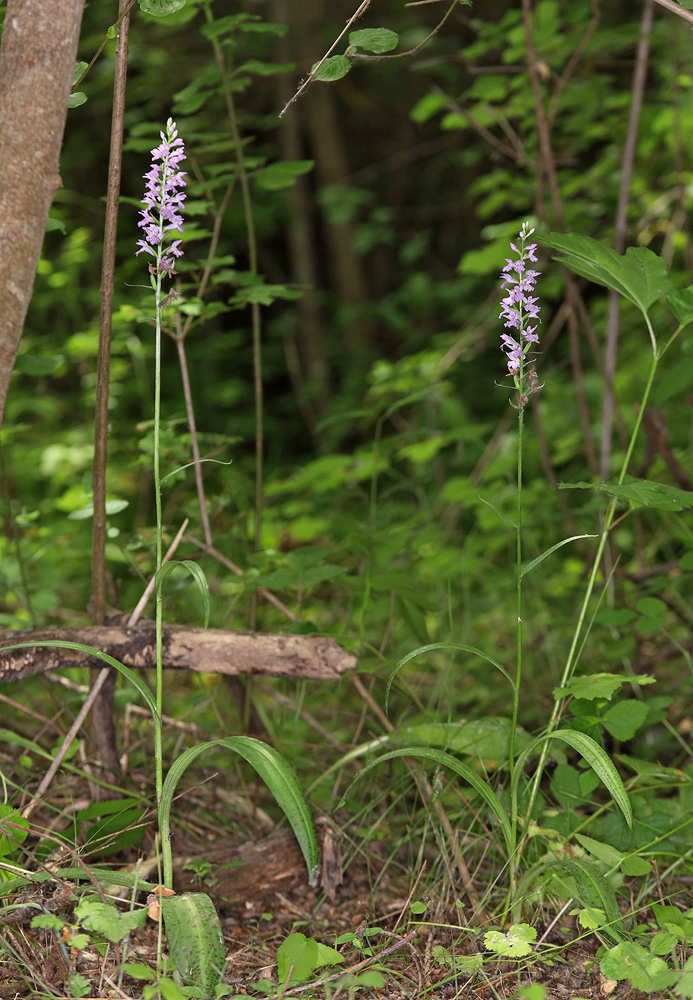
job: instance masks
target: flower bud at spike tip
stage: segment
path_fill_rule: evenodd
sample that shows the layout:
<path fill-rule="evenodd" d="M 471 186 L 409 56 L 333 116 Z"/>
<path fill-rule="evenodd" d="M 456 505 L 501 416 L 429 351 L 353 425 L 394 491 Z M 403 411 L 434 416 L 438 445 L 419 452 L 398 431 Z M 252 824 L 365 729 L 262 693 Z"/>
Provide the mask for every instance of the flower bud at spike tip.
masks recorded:
<path fill-rule="evenodd" d="M 185 174 L 178 169 L 185 157 L 183 140 L 178 137 L 175 121 L 169 118 L 166 124 L 166 131 L 160 133 L 161 143 L 151 151 L 151 167 L 144 177 L 147 182 L 142 202 L 146 207 L 140 213 L 141 218 L 137 225 L 144 231 L 144 238 L 139 240 L 136 255 L 145 252 L 158 259 L 154 273 L 167 274 L 170 278 L 175 272 L 175 260 L 183 255 L 180 239 L 175 239 L 165 247 L 166 233 L 176 231 L 183 235 L 183 219 L 182 214 L 186 195 L 182 189 L 186 186 Z"/>
<path fill-rule="evenodd" d="M 504 320 L 506 330 L 514 331 L 516 335 L 506 332 L 501 332 L 501 348 L 507 356 L 508 371 L 513 377 L 520 396 L 520 405 L 523 409 L 528 397 L 540 389 L 534 369 L 527 363 L 527 354 L 533 346 L 538 344 L 539 338 L 535 327 L 540 321 L 540 308 L 537 297 L 532 295 L 540 272 L 527 268 L 527 262 L 537 262 L 536 243 L 528 243 L 535 229 L 529 229 L 529 223 L 525 223 L 520 231 L 520 245 L 509 244 L 517 259 L 506 257 L 506 263 L 502 270 L 502 289 L 504 296 L 501 301 L 500 318 Z"/>

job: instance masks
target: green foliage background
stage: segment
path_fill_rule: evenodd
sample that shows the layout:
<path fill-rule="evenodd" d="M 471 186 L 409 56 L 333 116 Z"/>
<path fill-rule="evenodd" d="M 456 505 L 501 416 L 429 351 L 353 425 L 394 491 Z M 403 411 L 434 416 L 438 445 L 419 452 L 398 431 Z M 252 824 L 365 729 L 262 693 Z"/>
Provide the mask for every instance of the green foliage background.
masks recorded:
<path fill-rule="evenodd" d="M 137 216 L 149 151 L 170 114 L 186 142 L 190 180 L 181 303 L 194 320 L 187 344 L 196 414 L 205 453 L 231 465 L 203 466 L 216 547 L 246 571 L 242 581 L 190 545 L 179 556 L 201 560 L 213 591 L 213 625 L 248 628 L 251 596 L 258 584 L 273 589 L 303 620 L 357 650 L 364 671 L 384 668 L 419 643 L 452 639 L 481 647 L 504 663 L 513 657 L 514 534 L 487 502 L 511 517 L 515 501 L 515 427 L 499 339 L 498 277 L 508 246 L 526 217 L 545 232 L 562 228 L 612 243 L 639 25 L 640 6 L 540 0 L 534 5 L 532 57 L 517 4 L 495 1 L 481 8 L 460 4 L 425 46 L 407 56 L 437 25 L 438 5 L 407 8 L 389 1 L 355 27 L 387 27 L 399 34 L 399 47 L 384 59 L 355 54 L 350 72 L 335 84 L 315 83 L 279 119 L 278 113 L 354 12 L 347 3 L 249 3 L 231 13 L 226 3 L 192 0 L 166 19 L 133 12 L 114 322 L 109 459 L 110 530 L 108 560 L 113 604 L 131 610 L 152 570 L 154 538 L 151 475 L 152 329 L 146 266 L 134 256 Z M 63 187 L 56 197 L 2 432 L 5 490 L 0 568 L 0 624 L 13 628 L 88 621 L 90 540 L 89 496 L 101 253 L 114 55 L 111 41 L 81 86 L 88 101 L 70 112 L 62 160 Z M 576 339 L 567 332 L 560 267 L 545 256 L 542 263 L 541 393 L 534 401 L 526 441 L 526 560 L 568 535 L 596 531 L 604 497 L 556 485 L 595 476 L 604 385 L 600 373 L 607 305 L 602 289 L 586 285 Z M 584 663 L 594 670 L 658 673 L 645 756 L 656 756 L 665 725 L 676 725 L 690 696 L 691 526 L 685 515 L 646 510 L 624 519 L 613 533 L 620 560 L 603 608 L 628 615 L 598 619 Z M 657 12 L 628 213 L 628 242 L 664 255 L 677 287 L 689 284 L 693 94 L 688 31 L 675 17 Z M 540 721 L 558 676 L 590 553 L 587 543 L 564 547 L 528 579 L 525 725 Z M 482 667 L 438 653 L 402 674 L 393 714 L 408 721 L 507 712 L 508 695 Z M 687 334 L 663 364 L 654 402 L 668 421 L 670 450 L 684 466 L 692 441 L 693 336 Z M 636 311 L 622 307 L 616 390 L 619 420 L 613 459 L 616 469 L 648 365 L 649 338 Z M 265 513 L 260 551 L 253 549 L 254 442 L 251 302 L 261 303 L 265 400 Z M 177 361 L 172 342 L 164 358 L 164 474 L 192 460 Z M 221 44 L 250 177 L 260 279 L 250 273 L 238 157 L 212 41 Z M 166 484 L 164 518 L 171 538 L 186 515 L 199 536 L 199 512 L 190 469 Z M 528 65 L 534 58 L 550 123 L 562 221 L 540 163 L 536 105 Z M 210 201 L 218 206 L 230 187 L 212 284 L 204 302 L 190 298 L 210 243 Z M 115 16 L 115 4 L 90 4 L 85 13 L 80 58 L 90 60 Z M 201 614 L 194 588 L 183 578 L 167 592 L 167 617 L 198 625 Z M 642 438 L 632 472 L 670 482 L 672 468 Z M 299 218 L 309 236 L 310 283 L 300 271 L 295 241 Z M 271 605 L 259 602 L 257 628 L 279 631 L 289 624 Z M 318 695 L 339 729 L 352 723 L 337 711 L 337 691 Z M 275 735 L 300 736 L 295 717 L 271 722 Z M 640 609 L 647 598 L 659 601 L 655 616 Z"/>

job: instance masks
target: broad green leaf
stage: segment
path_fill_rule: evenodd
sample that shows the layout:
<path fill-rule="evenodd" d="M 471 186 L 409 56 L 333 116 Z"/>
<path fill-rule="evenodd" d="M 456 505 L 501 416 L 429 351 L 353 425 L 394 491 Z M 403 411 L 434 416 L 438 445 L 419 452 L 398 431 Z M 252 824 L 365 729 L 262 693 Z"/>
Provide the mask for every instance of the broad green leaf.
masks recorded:
<path fill-rule="evenodd" d="M 75 915 L 81 926 L 86 929 L 101 935 L 111 942 L 116 943 L 122 940 L 135 929 L 145 925 L 147 918 L 146 910 L 127 911 L 121 914 L 116 908 L 115 903 L 105 903 L 95 897 L 86 897 L 81 899 L 75 911 Z"/>
<path fill-rule="evenodd" d="M 510 823 L 505 809 L 492 789 L 473 769 L 450 754 L 440 750 L 426 747 L 409 747 L 388 752 L 370 763 L 354 778 L 338 806 L 342 808 L 353 786 L 374 768 L 392 759 L 406 757 L 429 760 L 451 770 L 462 778 L 475 789 L 493 812 L 500 825 L 504 837 L 506 849 L 511 851 L 512 843 Z"/>
<path fill-rule="evenodd" d="M 624 256 L 590 237 L 574 234 L 551 234 L 538 239 L 541 244 L 557 251 L 560 255 L 557 259 L 576 273 L 621 294 L 646 314 L 654 302 L 673 291 L 673 286 L 664 260 L 645 247 L 629 247 Z"/>
<path fill-rule="evenodd" d="M 312 68 L 313 79 L 317 81 L 330 82 L 334 82 L 344 77 L 349 71 L 351 67 L 351 63 L 347 57 L 342 54 L 326 58 L 321 64 L 316 63 Z"/>
<path fill-rule="evenodd" d="M 312 170 L 315 161 L 310 160 L 302 161 L 283 161 L 272 163 L 255 173 L 253 177 L 256 183 L 262 188 L 269 191 L 275 191 L 290 187 L 295 183 L 297 177 Z"/>
<path fill-rule="evenodd" d="M 523 569 L 521 575 L 523 577 L 534 569 L 544 561 L 551 554 L 558 549 L 573 541 L 582 539 L 598 537 L 593 534 L 580 534 L 582 535 L 572 536 L 561 541 L 546 550 Z"/>
<path fill-rule="evenodd" d="M 601 718 L 602 723 L 611 736 L 622 742 L 630 740 L 644 723 L 648 715 L 648 707 L 644 702 L 633 699 L 626 699 L 610 706 Z"/>
<path fill-rule="evenodd" d="M 503 957 L 514 958 L 520 958 L 532 953 L 531 943 L 536 939 L 537 934 L 536 929 L 525 923 L 512 924 L 507 933 L 503 933 L 499 931 L 489 931 L 484 934 L 484 944 L 485 948 Z"/>
<path fill-rule="evenodd" d="M 78 107 L 86 103 L 87 99 L 86 95 L 82 92 L 74 92 L 69 95 L 68 100 L 68 108 L 71 109 Z"/>
<path fill-rule="evenodd" d="M 203 569 L 195 560 L 171 560 L 163 565 L 157 575 L 157 592 L 162 593 L 164 582 L 174 569 L 181 567 L 185 568 L 192 576 L 199 590 L 203 600 L 204 614 L 204 627 L 207 628 L 211 609 L 209 586 Z"/>
<path fill-rule="evenodd" d="M 399 40 L 398 34 L 390 29 L 382 28 L 376 28 L 372 29 L 363 29 L 352 31 L 349 35 L 349 45 L 353 47 L 357 47 L 372 53 L 384 53 L 396 48 Z"/>
<path fill-rule="evenodd" d="M 607 978 L 619 981 L 628 979 L 636 989 L 651 993 L 664 990 L 678 980 L 678 973 L 671 970 L 661 958 L 650 954 L 642 947 L 632 942 L 623 941 L 611 948 L 600 961 L 601 972 Z"/>
<path fill-rule="evenodd" d="M 637 877 L 650 874 L 652 870 L 652 865 L 647 859 L 637 856 L 626 857 L 621 864 L 620 869 L 625 876 Z"/>
<path fill-rule="evenodd" d="M 565 687 L 554 689 L 553 693 L 555 698 L 561 698 L 570 696 L 585 701 L 600 699 L 611 700 L 615 692 L 624 684 L 637 684 L 641 686 L 654 683 L 655 679 L 651 675 L 624 676 L 605 673 L 588 674 L 571 678 Z"/>
<path fill-rule="evenodd" d="M 612 867 L 618 867 L 621 863 L 624 857 L 622 853 L 610 845 L 606 844 L 584 835 L 576 834 L 576 838 L 583 848 L 603 862 Z"/>
<path fill-rule="evenodd" d="M 553 694 L 556 699 L 572 696 L 577 699 L 586 700 L 605 699 L 610 700 L 613 696 L 629 678 L 607 673 L 598 673 L 589 675 L 573 676 L 566 686 L 554 689 Z"/>
<path fill-rule="evenodd" d="M 225 970 L 225 951 L 223 935 L 218 914 L 209 896 L 204 893 L 186 893 L 179 896 L 162 896 L 161 901 L 162 915 L 170 954 L 180 975 L 187 984 L 200 990 L 203 997 L 211 1000 L 215 995 L 215 987 L 221 980 Z"/>
<path fill-rule="evenodd" d="M 555 869 L 566 872 L 574 879 L 579 900 L 583 905 L 604 911 L 607 923 L 602 928 L 604 933 L 614 941 L 620 941 L 624 930 L 622 915 L 614 891 L 597 867 L 591 862 L 584 859 L 560 859 L 556 858 L 536 865 L 525 874 L 518 884 L 515 903 L 513 907 L 513 920 L 520 909 L 523 898 L 527 895 L 535 881 L 542 875 Z"/>
<path fill-rule="evenodd" d="M 514 792 L 517 796 L 517 789 L 524 767 L 530 758 L 536 753 L 539 746 L 548 740 L 558 739 L 566 743 L 579 753 L 599 777 L 623 815 L 628 825 L 632 830 L 633 820 L 632 809 L 622 781 L 614 765 L 602 747 L 589 736 L 576 730 L 560 729 L 537 739 L 518 755 L 512 781 Z"/>
<path fill-rule="evenodd" d="M 186 0 L 139 0 L 140 7 L 142 11 L 157 17 L 164 17 L 176 12 L 185 6 Z"/>
<path fill-rule="evenodd" d="M 693 493 L 685 491 L 673 486 L 646 480 L 642 480 L 626 477 L 626 481 L 621 485 L 605 483 L 591 483 L 583 481 L 575 483 L 559 483 L 559 489 L 596 489 L 619 500 L 627 502 L 633 510 L 645 506 L 657 509 L 678 511 L 693 508 Z"/>
<path fill-rule="evenodd" d="M 318 966 L 318 943 L 312 938 L 300 933 L 292 933 L 284 940 L 277 951 L 277 962 L 278 980 L 284 986 L 290 982 L 298 983 L 306 981 L 314 972 Z"/>
<path fill-rule="evenodd" d="M 160 829 L 162 839 L 170 835 L 170 812 L 177 784 L 185 771 L 200 755 L 211 749 L 225 748 L 239 754 L 254 768 L 284 812 L 293 830 L 305 860 L 311 885 L 316 885 L 319 868 L 319 854 L 317 836 L 309 809 L 295 774 L 289 765 L 278 752 L 261 741 L 251 737 L 237 736 L 201 743 L 185 751 L 173 762 L 164 781 L 160 806 Z M 172 873 L 164 871 L 164 882 L 170 886 Z"/>
<path fill-rule="evenodd" d="M 686 288 L 672 292 L 666 296 L 666 301 L 681 326 L 684 326 L 693 320 L 693 285 Z"/>
<path fill-rule="evenodd" d="M 76 62 L 74 67 L 72 81 L 72 86 L 75 86 L 82 76 L 88 67 L 88 63 L 81 60 Z"/>
<path fill-rule="evenodd" d="M 501 672 L 514 690 L 515 684 L 509 673 L 496 661 L 481 650 L 468 645 L 454 642 L 438 642 L 424 645 L 413 650 L 400 659 L 391 672 L 387 683 L 385 699 L 385 712 L 388 713 L 389 695 L 392 684 L 399 670 L 415 657 L 434 650 L 443 649 L 467 652 L 480 657 L 485 660 Z"/>

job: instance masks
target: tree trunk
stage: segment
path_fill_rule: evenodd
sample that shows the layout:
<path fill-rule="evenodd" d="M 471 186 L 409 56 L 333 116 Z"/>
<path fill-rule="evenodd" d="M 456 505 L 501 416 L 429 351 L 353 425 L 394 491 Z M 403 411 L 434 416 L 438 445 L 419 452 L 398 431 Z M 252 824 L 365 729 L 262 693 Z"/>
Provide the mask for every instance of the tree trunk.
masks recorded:
<path fill-rule="evenodd" d="M 8 0 L 0 51 L 0 229 L 0 425 L 2 421 L 9 382 L 31 295 L 49 208 L 55 192 L 60 185 L 59 158 L 76 55 L 84 0 Z"/>

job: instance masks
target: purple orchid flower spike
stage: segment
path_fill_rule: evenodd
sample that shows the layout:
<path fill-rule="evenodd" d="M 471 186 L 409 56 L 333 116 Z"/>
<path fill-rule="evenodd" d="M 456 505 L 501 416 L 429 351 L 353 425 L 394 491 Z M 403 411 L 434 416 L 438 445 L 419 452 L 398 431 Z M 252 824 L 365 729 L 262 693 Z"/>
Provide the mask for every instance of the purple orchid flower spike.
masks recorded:
<path fill-rule="evenodd" d="M 540 272 L 527 267 L 527 262 L 537 262 L 536 243 L 529 242 L 534 231 L 526 222 L 520 230 L 520 245 L 509 244 L 517 259 L 506 257 L 506 263 L 502 270 L 502 289 L 505 294 L 501 302 L 500 318 L 505 320 L 504 328 L 515 332 L 515 336 L 507 332 L 501 333 L 501 348 L 507 356 L 508 371 L 513 377 L 520 396 L 520 407 L 524 408 L 529 397 L 540 388 L 533 367 L 527 358 L 528 352 L 540 341 L 535 327 L 540 321 L 540 308 L 537 297 L 532 295 Z"/>
<path fill-rule="evenodd" d="M 186 186 L 185 174 L 178 169 L 185 157 L 183 140 L 179 138 L 175 122 L 169 118 L 166 124 L 166 132 L 160 132 L 161 143 L 151 151 L 152 165 L 144 177 L 147 182 L 143 202 L 146 207 L 140 212 L 141 218 L 138 225 L 144 232 L 144 238 L 139 240 L 136 255 L 145 252 L 156 258 L 156 265 L 150 265 L 150 271 L 155 274 L 165 274 L 171 278 L 175 272 L 175 261 L 183 255 L 180 239 L 175 239 L 166 246 L 166 234 L 171 231 L 183 232 L 183 219 L 182 214 L 186 195 L 182 189 Z"/>

